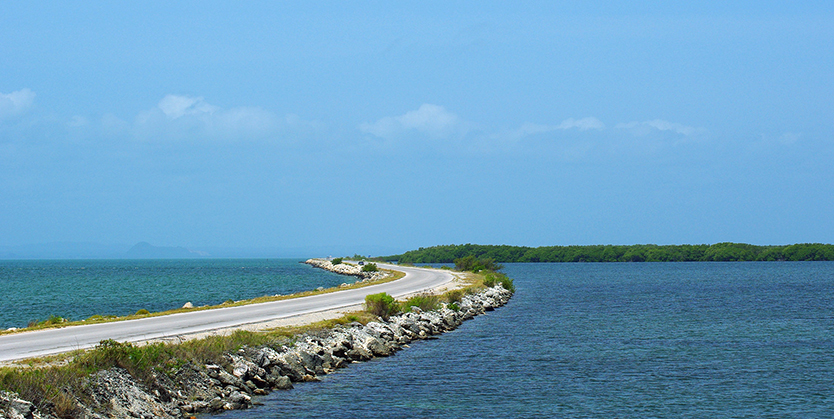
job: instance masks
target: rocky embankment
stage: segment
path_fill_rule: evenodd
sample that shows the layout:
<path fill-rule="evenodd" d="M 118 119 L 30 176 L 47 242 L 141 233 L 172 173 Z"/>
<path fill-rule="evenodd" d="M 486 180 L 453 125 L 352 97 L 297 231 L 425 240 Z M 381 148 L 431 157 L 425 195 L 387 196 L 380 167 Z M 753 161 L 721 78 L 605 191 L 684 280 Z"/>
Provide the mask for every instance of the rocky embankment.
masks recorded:
<path fill-rule="evenodd" d="M 98 372 L 87 379 L 87 397 L 77 403 L 73 416 L 80 418 L 181 418 L 196 414 L 248 408 L 256 404 L 254 397 L 279 389 L 292 389 L 292 382 L 317 381 L 318 377 L 355 362 L 392 354 L 414 340 L 424 339 L 456 328 L 464 321 L 504 305 L 513 294 L 499 286 L 474 294 L 464 295 L 455 310 L 445 306 L 436 311 L 424 312 L 415 306 L 411 312 L 366 324 L 355 323 L 326 330 L 311 332 L 298 336 L 293 345 L 276 345 L 254 348 L 244 348 L 235 353 L 226 354 L 226 365 L 206 365 L 190 362 L 169 373 L 152 372 L 151 379 L 140 382 L 122 369 L 115 368 Z M 19 398 L 16 394 L 0 392 L 0 418 L 56 418 L 52 414 L 37 411 L 33 404 Z"/>
<path fill-rule="evenodd" d="M 361 282 L 365 282 L 372 281 L 384 278 L 387 274 L 382 271 L 373 272 L 363 271 L 363 266 L 341 263 L 334 265 L 331 261 L 324 259 L 308 259 L 303 263 L 322 269 L 339 274 L 359 277 Z"/>

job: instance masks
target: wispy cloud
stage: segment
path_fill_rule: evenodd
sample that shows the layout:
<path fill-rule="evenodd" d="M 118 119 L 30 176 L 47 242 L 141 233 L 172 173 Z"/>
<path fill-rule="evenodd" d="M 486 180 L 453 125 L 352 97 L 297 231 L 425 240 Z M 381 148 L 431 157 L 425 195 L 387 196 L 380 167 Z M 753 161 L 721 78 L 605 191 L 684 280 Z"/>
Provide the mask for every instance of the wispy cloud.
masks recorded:
<path fill-rule="evenodd" d="M 211 115 L 220 110 L 220 108 L 209 104 L 204 101 L 203 97 L 194 97 L 168 94 L 158 103 L 157 108 L 163 112 L 168 119 L 176 119 L 188 115 Z"/>
<path fill-rule="evenodd" d="M 633 134 L 639 136 L 647 135 L 653 132 L 669 132 L 688 137 L 707 132 L 704 128 L 698 128 L 684 125 L 679 123 L 666 121 L 659 119 L 650 120 L 650 121 L 622 123 L 616 125 L 616 128 L 628 130 Z"/>
<path fill-rule="evenodd" d="M 605 123 L 594 117 L 587 117 L 579 119 L 569 118 L 564 120 L 558 125 L 550 125 L 525 122 L 518 128 L 491 135 L 492 139 L 501 139 L 513 141 L 517 141 L 528 136 L 541 134 L 558 131 L 565 131 L 575 129 L 580 131 L 597 130 L 601 130 L 605 129 Z"/>
<path fill-rule="evenodd" d="M 275 134 L 283 128 L 304 125 L 303 121 L 295 115 L 281 117 L 271 112 L 258 107 L 238 107 L 226 109 L 210 104 L 202 97 L 168 94 L 153 108 L 139 113 L 134 122 L 134 128 L 137 136 L 144 139 L 212 139 L 219 140 L 256 139 Z"/>
<path fill-rule="evenodd" d="M 600 120 L 594 117 L 587 117 L 576 120 L 571 117 L 563 121 L 557 128 L 565 130 L 575 128 L 581 131 L 592 130 L 602 130 L 606 127 Z"/>
<path fill-rule="evenodd" d="M 0 92 L 0 119 L 3 119 L 21 114 L 30 109 L 33 105 L 36 94 L 27 88 L 23 89 L 6 94 Z"/>
<path fill-rule="evenodd" d="M 463 120 L 455 114 L 448 111 L 442 106 L 431 104 L 423 104 L 416 110 L 410 111 L 402 115 L 382 118 L 373 123 L 364 123 L 359 125 L 359 130 L 365 133 L 371 134 L 381 138 L 390 139 L 410 131 L 418 132 L 434 138 L 442 138 L 463 135 L 471 129 L 471 124 Z"/>

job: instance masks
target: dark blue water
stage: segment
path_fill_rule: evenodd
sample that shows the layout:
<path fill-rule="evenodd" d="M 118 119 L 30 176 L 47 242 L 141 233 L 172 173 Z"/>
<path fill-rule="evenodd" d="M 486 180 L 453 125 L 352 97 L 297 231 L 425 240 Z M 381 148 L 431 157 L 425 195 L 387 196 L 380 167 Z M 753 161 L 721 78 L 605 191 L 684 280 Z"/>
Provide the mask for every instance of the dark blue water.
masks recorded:
<path fill-rule="evenodd" d="M 0 260 L 0 328 L 24 327 L 31 321 L 44 320 L 53 315 L 75 320 L 85 319 L 93 315 L 129 315 L 143 308 L 153 312 L 178 308 L 189 301 L 196 306 L 218 304 L 228 300 L 248 299 L 265 295 L 286 294 L 323 287 L 334 287 L 345 281 L 345 277 L 287 259 L 190 259 L 186 260 L 30 260 L 13 261 Z"/>
<path fill-rule="evenodd" d="M 266 405 L 248 411 L 230 412 L 217 418 L 351 418 L 374 417 L 397 418 L 569 418 L 728 417 L 817 418 L 834 416 L 834 262 L 778 263 L 749 263 L 546 264 L 509 264 L 505 270 L 514 279 L 518 292 L 506 307 L 479 317 L 436 340 L 416 343 L 392 357 L 354 365 L 325 377 L 321 383 L 298 384 L 295 390 L 274 393 L 259 400 Z"/>

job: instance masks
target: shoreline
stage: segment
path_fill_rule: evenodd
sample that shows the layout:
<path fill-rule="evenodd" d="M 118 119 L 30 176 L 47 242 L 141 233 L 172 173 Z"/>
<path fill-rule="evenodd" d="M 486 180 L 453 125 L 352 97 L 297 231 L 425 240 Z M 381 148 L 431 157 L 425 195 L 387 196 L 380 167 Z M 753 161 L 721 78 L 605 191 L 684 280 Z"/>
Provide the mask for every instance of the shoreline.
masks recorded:
<path fill-rule="evenodd" d="M 424 312 L 414 306 L 411 312 L 393 316 L 387 320 L 377 319 L 364 324 L 355 321 L 319 330 L 311 329 L 279 344 L 243 348 L 236 353 L 225 353 L 222 362 L 209 364 L 188 361 L 176 370 L 163 374 L 152 373 L 152 379 L 137 379 L 118 366 L 101 370 L 84 379 L 87 402 L 75 401 L 73 417 L 86 418 L 120 417 L 141 415 L 165 418 L 189 417 L 194 414 L 249 408 L 258 404 L 251 397 L 265 395 L 274 390 L 291 389 L 293 382 L 318 381 L 318 377 L 353 363 L 393 354 L 414 340 L 425 339 L 456 328 L 464 321 L 506 304 L 512 294 L 499 285 L 474 294 L 461 294 L 459 302 L 454 305 L 443 303 L 438 310 Z M 338 319 L 363 308 L 361 304 L 334 310 L 329 310 L 188 336 L 189 340 L 227 335 L 239 330 L 259 331 L 297 325 L 310 325 L 323 320 Z M 16 394 L 0 391 L 0 417 L 56 418 L 52 413 L 41 412 L 30 402 L 22 399 Z M 455 275 L 453 280 L 432 291 L 440 292 L 464 286 L 459 276 Z M 185 336 L 171 339 L 162 339 L 144 344 L 182 343 Z M 116 350 L 130 350 L 134 345 L 112 342 Z"/>

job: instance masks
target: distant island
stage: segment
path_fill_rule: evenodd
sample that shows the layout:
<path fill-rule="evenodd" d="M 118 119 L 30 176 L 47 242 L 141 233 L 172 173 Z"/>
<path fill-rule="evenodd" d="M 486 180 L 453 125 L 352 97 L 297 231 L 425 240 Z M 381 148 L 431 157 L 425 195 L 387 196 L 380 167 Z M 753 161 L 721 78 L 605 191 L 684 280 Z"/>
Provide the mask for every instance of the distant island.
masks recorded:
<path fill-rule="evenodd" d="M 400 254 L 378 258 L 385 261 L 404 263 L 453 263 L 458 259 L 471 256 L 481 259 L 490 259 L 499 263 L 547 262 L 695 262 L 720 261 L 834 261 L 834 245 L 814 243 L 770 246 L 761 246 L 748 244 L 724 242 L 710 245 L 705 244 L 693 245 L 594 245 L 527 247 L 522 246 L 465 244 L 461 245 L 444 245 L 417 249 Z"/>

